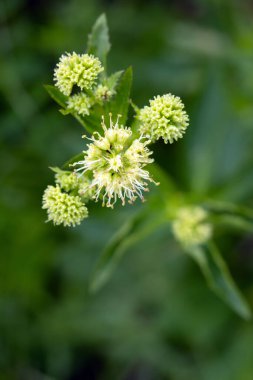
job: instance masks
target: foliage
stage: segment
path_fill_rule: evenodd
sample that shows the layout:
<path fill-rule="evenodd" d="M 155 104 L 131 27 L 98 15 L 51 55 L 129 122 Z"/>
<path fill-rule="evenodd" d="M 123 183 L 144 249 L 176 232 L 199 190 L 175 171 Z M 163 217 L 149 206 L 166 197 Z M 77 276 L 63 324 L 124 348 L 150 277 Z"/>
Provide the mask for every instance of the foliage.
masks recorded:
<path fill-rule="evenodd" d="M 85 127 L 91 133 L 100 123 L 100 111 L 89 119 L 79 115 L 74 115 L 82 126 L 70 117 L 58 114 L 41 88 L 41 83 L 47 83 L 57 55 L 70 50 L 83 51 L 83 37 L 102 8 L 99 1 L 88 1 L 85 5 L 79 0 L 72 2 L 40 5 L 43 9 L 27 8 L 22 17 L 19 11 L 24 8 L 24 1 L 9 2 L 3 5 L 4 32 L 1 94 L 3 98 L 1 120 L 1 170 L 3 179 L 0 197 L 1 209 L 0 225 L 2 238 L 1 269 L 0 365 L 2 379 L 35 378 L 69 379 L 82 376 L 98 378 L 148 378 L 249 380 L 253 371 L 251 348 L 253 333 L 252 322 L 241 320 L 207 288 L 191 259 L 197 259 L 210 286 L 240 315 L 248 318 L 249 310 L 237 288 L 241 289 L 252 308 L 252 190 L 253 186 L 251 149 L 252 139 L 252 65 L 251 13 L 246 4 L 235 2 L 194 2 L 196 9 L 188 16 L 183 2 L 166 8 L 156 4 L 137 5 L 132 2 L 106 7 L 114 47 L 107 65 L 107 73 L 134 65 L 134 82 L 131 96 L 137 105 L 147 104 L 148 98 L 168 92 L 181 96 L 190 115 L 191 124 L 183 140 L 169 147 L 159 143 L 153 149 L 157 164 L 149 168 L 160 187 L 153 187 L 146 203 L 108 211 L 92 204 L 90 218 L 74 230 L 44 224 L 45 215 L 40 206 L 43 189 L 53 176 L 46 168 L 50 165 L 59 166 L 71 156 L 84 150 L 80 135 Z M 197 252 L 184 251 L 169 232 L 174 213 L 180 207 L 193 204 L 205 208 L 210 215 L 215 243 L 198 248 Z M 121 107 L 130 124 L 134 110 L 123 101 L 114 107 Z M 126 71 L 118 73 L 116 81 L 127 75 Z M 236 279 L 236 288 L 226 266 Z M 64 109 L 66 100 L 62 97 L 60 107 Z"/>
<path fill-rule="evenodd" d="M 190 202 L 188 194 L 180 193 L 180 203 L 165 202 L 156 212 L 148 206 L 143 214 L 143 208 L 122 226 L 102 255 L 93 276 L 91 287 L 94 290 L 104 284 L 111 274 L 123 251 L 136 241 L 142 239 L 147 234 L 160 227 L 162 223 L 178 225 L 178 233 L 173 234 L 182 244 L 182 248 L 196 261 L 205 276 L 210 287 L 228 303 L 238 314 L 247 319 L 251 317 L 250 309 L 230 275 L 229 270 L 219 251 L 211 241 L 212 233 L 211 223 L 207 224 L 202 223 L 202 219 L 207 218 L 208 214 L 198 206 L 182 210 L 187 217 L 177 222 L 177 210 L 181 210 L 181 206 Z M 172 127 L 177 131 L 186 130 L 188 118 L 180 98 L 168 95 L 150 100 L 150 107 L 144 107 L 141 111 L 137 111 L 137 123 L 144 121 L 143 128 L 140 124 L 140 131 L 147 130 L 148 138 L 161 122 L 161 128 L 158 133 L 158 138 L 164 136 L 165 142 L 177 140 L 178 136 L 167 137 Z M 95 119 L 99 122 L 99 115 L 106 119 L 111 112 L 111 118 L 122 113 L 123 126 L 127 123 L 128 117 L 129 98 L 132 81 L 132 69 L 128 69 L 118 78 L 117 73 L 111 75 L 118 79 L 115 88 L 115 95 L 103 104 L 99 110 L 95 107 L 91 115 L 86 115 L 86 122 L 81 124 L 90 132 L 94 127 L 94 132 L 100 131 L 100 125 L 91 122 Z M 107 65 L 107 56 L 110 46 L 106 16 L 102 15 L 97 20 L 88 39 L 88 53 L 94 53 L 101 59 L 105 66 Z M 62 93 L 51 86 L 45 87 L 54 100 L 66 109 L 67 105 L 67 99 L 63 100 Z M 108 149 L 103 146 L 112 145 L 112 138 L 107 142 L 106 138 L 107 130 L 104 130 L 105 136 L 93 140 L 96 148 L 102 144 L 104 149 Z M 174 187 L 173 191 L 169 190 L 165 195 L 166 199 L 174 199 L 180 190 Z M 100 159 L 97 152 L 94 156 L 92 145 L 88 150 L 92 149 L 91 163 L 97 167 Z M 236 214 L 232 211 L 237 205 L 233 205 L 229 216 L 227 216 L 226 223 L 230 225 Z M 194 204 L 202 203 L 208 200 L 203 196 L 194 198 Z M 194 213 L 200 214 L 199 227 L 195 225 L 198 220 L 194 221 Z M 161 193 L 157 191 L 153 201 L 157 204 Z M 85 166 L 85 161 L 78 161 L 73 164 L 84 163 L 85 170 L 89 169 L 89 165 Z M 114 175 L 113 180 L 118 173 L 118 163 Z M 226 212 L 220 209 L 220 214 L 222 218 Z M 164 117 L 169 114 L 168 124 Z M 213 226 L 215 227 L 217 221 L 213 218 Z M 119 132 L 117 132 L 117 143 L 119 143 Z M 57 70 L 62 70 L 59 62 Z M 100 170 L 105 170 L 105 162 Z M 135 135 L 139 132 L 135 127 Z M 54 220 L 49 213 L 49 219 Z M 152 137 L 151 142 L 157 140 Z M 65 193 L 61 195 L 70 197 Z M 156 176 L 156 170 L 152 169 Z M 212 204 L 212 198 L 208 201 Z M 68 217 L 67 226 L 70 223 Z M 213 217 L 210 212 L 209 218 Z M 151 223 L 147 221 L 151 218 Z M 49 191 L 50 186 L 45 193 Z M 65 58 L 69 59 L 70 55 Z M 204 238 L 200 236 L 204 234 Z M 102 75 L 107 80 L 106 76 Z"/>

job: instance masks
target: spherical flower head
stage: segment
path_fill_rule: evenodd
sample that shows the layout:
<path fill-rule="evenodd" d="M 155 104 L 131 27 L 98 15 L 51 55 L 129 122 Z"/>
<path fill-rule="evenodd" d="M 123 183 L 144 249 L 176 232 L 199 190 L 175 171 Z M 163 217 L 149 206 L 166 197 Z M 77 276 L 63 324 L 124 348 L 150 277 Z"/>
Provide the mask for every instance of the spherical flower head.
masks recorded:
<path fill-rule="evenodd" d="M 60 171 L 55 174 L 55 182 L 64 190 L 68 192 L 73 190 L 78 187 L 79 183 L 79 180 L 77 175 L 75 172 L 61 171 Z"/>
<path fill-rule="evenodd" d="M 79 196 L 75 196 L 62 192 L 58 184 L 55 186 L 48 186 L 45 191 L 43 197 L 43 201 L 42 208 L 47 210 L 48 216 L 48 221 L 52 221 L 56 225 L 73 226 L 79 225 L 84 218 L 88 217 L 88 211 L 84 204 Z"/>
<path fill-rule="evenodd" d="M 203 208 L 195 206 L 178 209 L 177 218 L 173 221 L 172 228 L 173 232 L 176 239 L 185 246 L 190 246 L 203 244 L 207 242 L 211 238 L 212 234 L 212 228 L 211 224 L 207 222 L 208 214 Z"/>
<path fill-rule="evenodd" d="M 113 95 L 115 94 L 115 90 L 110 89 L 106 86 L 101 84 L 99 84 L 96 88 L 94 92 L 95 99 L 96 99 L 98 103 L 106 102 L 106 101 L 110 100 Z"/>
<path fill-rule="evenodd" d="M 140 123 L 139 131 L 144 136 L 145 136 L 154 142 L 161 138 L 163 139 L 165 143 L 176 141 L 180 138 L 182 138 L 188 125 L 189 118 L 184 109 L 184 106 L 180 98 L 171 94 L 165 94 L 167 95 L 153 97 L 155 98 L 149 101 L 150 106 L 146 106 L 140 110 L 137 116 Z"/>
<path fill-rule="evenodd" d="M 102 125 L 104 132 L 104 137 L 97 133 L 94 134 L 86 152 L 83 160 L 74 164 L 81 166 L 76 170 L 84 173 L 88 171 L 92 173 L 91 187 L 95 189 L 94 200 L 102 199 L 105 206 L 112 207 L 116 202 L 119 198 L 124 206 L 126 198 L 131 203 L 139 196 L 143 201 L 143 196 L 142 192 L 148 191 L 148 182 L 153 182 L 148 171 L 143 169 L 148 164 L 154 161 L 149 157 L 152 153 L 147 146 L 150 141 L 144 141 L 142 137 L 132 141 L 131 137 L 132 133 L 129 128 L 119 125 L 118 121 L 114 124 L 110 118 L 110 125 L 108 129 L 102 120 Z"/>
<path fill-rule="evenodd" d="M 67 104 L 67 109 L 78 114 L 83 115 L 81 116 L 89 115 L 90 112 L 89 111 L 94 102 L 92 100 L 87 94 L 83 93 L 77 93 L 79 94 L 75 94 L 68 99 Z"/>
<path fill-rule="evenodd" d="M 91 89 L 97 79 L 99 73 L 103 71 L 104 69 L 101 64 L 100 60 L 92 55 L 86 54 L 78 54 L 74 52 L 72 53 L 67 53 L 62 55 L 59 62 L 56 66 L 54 73 L 54 78 L 56 87 L 65 95 L 68 96 L 71 94 L 73 86 L 76 85 L 82 90 L 85 89 Z"/>

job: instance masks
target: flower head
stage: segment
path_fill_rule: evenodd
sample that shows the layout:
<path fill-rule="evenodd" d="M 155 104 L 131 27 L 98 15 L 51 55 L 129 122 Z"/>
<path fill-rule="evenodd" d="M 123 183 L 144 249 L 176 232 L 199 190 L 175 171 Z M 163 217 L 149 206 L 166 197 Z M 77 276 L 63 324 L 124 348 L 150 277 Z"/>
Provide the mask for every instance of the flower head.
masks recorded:
<path fill-rule="evenodd" d="M 186 246 L 197 245 L 205 243 L 211 238 L 212 232 L 212 228 L 211 224 L 207 222 L 208 213 L 202 208 L 195 206 L 178 209 L 177 217 L 173 223 L 172 227 L 174 235 L 176 239 Z"/>
<path fill-rule="evenodd" d="M 77 93 L 79 94 L 75 94 L 70 97 L 69 98 L 67 102 L 67 109 L 68 109 L 73 112 L 75 112 L 81 115 L 86 116 L 84 115 L 89 115 L 89 110 L 90 108 L 93 104 L 92 100 L 87 94 L 83 93 Z"/>
<path fill-rule="evenodd" d="M 84 204 L 79 196 L 74 196 L 61 191 L 59 185 L 54 186 L 48 186 L 45 191 L 43 195 L 43 203 L 42 208 L 47 210 L 48 216 L 48 221 L 53 221 L 54 224 L 57 225 L 63 224 L 65 226 L 72 226 L 79 225 L 83 219 L 88 216 L 88 211 Z"/>
<path fill-rule="evenodd" d="M 68 192 L 75 189 L 78 185 L 79 180 L 77 174 L 74 172 L 70 172 L 61 170 L 57 170 L 56 174 L 55 175 L 55 182 L 64 190 Z"/>
<path fill-rule="evenodd" d="M 56 66 L 54 73 L 54 78 L 56 86 L 61 92 L 67 96 L 71 94 L 73 86 L 76 85 L 82 90 L 85 89 L 91 89 L 95 82 L 97 78 L 99 73 L 103 71 L 104 69 L 101 64 L 100 60 L 92 55 L 86 54 L 78 54 L 74 52 L 72 54 L 70 53 L 64 54 L 60 57 L 60 61 Z"/>
<path fill-rule="evenodd" d="M 143 200 L 143 191 L 148 191 L 148 182 L 153 182 L 148 171 L 142 168 L 154 160 L 149 157 L 152 153 L 147 146 L 150 141 L 144 141 L 142 137 L 135 140 L 131 139 L 132 132 L 129 128 L 119 125 L 118 121 L 114 124 L 110 117 L 110 126 L 107 128 L 102 118 L 102 125 L 104 132 L 104 137 L 98 133 L 94 133 L 84 157 L 85 159 L 74 164 L 80 166 L 76 171 L 83 173 L 87 171 L 92 173 L 91 188 L 95 188 L 95 193 L 94 197 L 97 201 L 101 195 L 104 204 L 108 207 L 112 207 L 119 198 L 124 206 L 126 197 L 130 203 L 134 201 L 138 195 Z"/>
<path fill-rule="evenodd" d="M 137 117 L 140 122 L 139 132 L 154 142 L 162 137 L 165 143 L 169 142 L 171 143 L 182 137 L 188 125 L 189 118 L 187 114 L 184 110 L 184 106 L 180 98 L 171 94 L 167 94 L 162 96 L 157 96 L 152 100 L 150 100 L 150 106 L 146 106 L 140 110 Z"/>

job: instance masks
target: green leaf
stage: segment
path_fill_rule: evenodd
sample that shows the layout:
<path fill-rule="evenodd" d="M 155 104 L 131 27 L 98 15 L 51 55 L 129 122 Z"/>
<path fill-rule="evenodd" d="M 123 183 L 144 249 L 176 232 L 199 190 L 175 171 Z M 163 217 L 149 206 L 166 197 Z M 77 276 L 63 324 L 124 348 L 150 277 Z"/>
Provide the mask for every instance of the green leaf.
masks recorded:
<path fill-rule="evenodd" d="M 237 215 L 245 218 L 252 222 L 253 222 L 253 210 L 250 208 L 232 203 L 230 202 L 226 202 L 217 200 L 213 200 L 211 199 L 207 201 L 206 200 L 205 205 L 210 211 L 218 213 L 225 214 Z"/>
<path fill-rule="evenodd" d="M 87 52 L 94 55 L 100 59 L 102 63 L 106 70 L 106 58 L 111 46 L 109 39 L 109 32 L 108 28 L 107 21 L 105 14 L 102 14 L 96 21 L 93 27 L 91 32 L 88 37 Z"/>
<path fill-rule="evenodd" d="M 252 159 L 248 160 L 244 166 L 239 167 L 236 173 L 229 178 L 227 178 L 221 186 L 215 189 L 215 197 L 221 199 L 235 201 L 239 201 L 248 197 L 252 194 L 253 190 L 253 178 L 252 167 L 253 163 Z M 251 139 L 245 138 L 249 141 Z M 246 150 L 244 148 L 244 153 Z"/>
<path fill-rule="evenodd" d="M 191 119 L 192 128 L 186 138 L 187 148 L 187 158 L 185 167 L 191 189 L 195 194 L 202 195 L 210 194 L 210 190 L 228 185 L 229 181 L 239 172 L 244 168 L 248 159 L 249 146 L 250 142 L 249 136 L 245 128 L 239 128 L 240 121 L 231 100 L 223 78 L 217 67 L 210 70 L 210 77 L 202 93 L 197 113 Z"/>
<path fill-rule="evenodd" d="M 84 152 L 80 153 L 76 155 L 71 158 L 66 162 L 63 164 L 62 168 L 65 170 L 70 170 L 70 166 L 75 162 L 82 161 L 80 160 L 84 159 L 84 153 L 82 153 Z"/>
<path fill-rule="evenodd" d="M 157 202 L 157 208 L 165 208 L 168 220 L 174 219 L 177 211 L 181 206 L 185 204 L 185 195 L 179 191 L 175 183 L 168 172 L 167 172 L 158 164 L 154 162 L 154 163 L 148 165 L 147 169 L 151 175 L 152 179 L 158 184 L 158 186 L 154 186 L 152 190 L 152 198 L 148 200 L 154 203 Z"/>
<path fill-rule="evenodd" d="M 63 115 L 70 114 L 75 117 L 78 122 L 84 127 L 89 134 L 91 134 L 95 131 L 99 131 L 102 132 L 101 121 L 101 116 L 105 114 L 105 120 L 108 125 L 109 123 L 109 113 L 111 112 L 114 118 L 115 122 L 118 114 L 122 115 L 120 121 L 123 125 L 126 121 L 128 112 L 129 104 L 129 98 L 132 81 L 132 70 L 133 69 L 129 68 L 123 72 L 119 71 L 111 75 L 107 80 L 110 86 L 116 86 L 116 93 L 112 100 L 107 103 L 102 107 L 98 104 L 93 107 L 89 116 L 84 117 L 75 113 L 66 111 L 68 97 L 64 95 L 55 87 L 51 85 L 46 85 L 45 87 L 47 91 L 50 95 L 63 109 L 59 110 Z"/>
<path fill-rule="evenodd" d="M 212 215 L 212 219 L 215 224 L 222 224 L 230 226 L 248 231 L 253 231 L 253 210 L 250 208 L 232 203 L 228 202 L 212 200 L 210 199 L 204 203 L 206 208 L 211 211 Z"/>
<path fill-rule="evenodd" d="M 125 124 L 127 120 L 129 105 L 129 99 L 132 83 L 132 69 L 130 66 L 129 68 L 125 70 L 118 82 L 118 84 L 116 87 L 116 94 L 105 106 L 106 114 L 112 113 L 113 119 L 113 121 L 115 121 L 117 117 L 118 113 L 119 114 L 121 115 L 120 122 L 121 124 Z"/>
<path fill-rule="evenodd" d="M 59 174 L 68 173 L 69 172 L 70 174 L 70 171 L 63 170 L 58 167 L 49 167 L 49 169 L 51 169 L 54 173 Z"/>
<path fill-rule="evenodd" d="M 72 113 L 72 114 L 76 119 L 86 130 L 89 134 L 91 134 L 95 131 L 97 131 L 101 129 L 101 119 L 99 123 L 97 119 L 92 115 L 86 116 L 88 117 L 83 117 L 79 115 L 76 113 Z"/>
<path fill-rule="evenodd" d="M 171 193 L 175 193 L 177 190 L 176 186 L 169 174 L 158 164 L 154 162 L 148 166 L 148 170 L 152 176 L 153 180 L 159 183 L 158 189 L 162 192 L 168 197 Z"/>
<path fill-rule="evenodd" d="M 130 77 L 128 73 L 122 71 L 118 71 L 110 76 L 109 78 L 105 79 L 104 83 L 114 90 L 115 86 L 116 93 L 109 102 L 107 102 L 102 106 L 98 104 L 95 104 L 92 109 L 89 116 L 81 117 L 78 115 L 73 115 L 81 120 L 78 121 L 91 133 L 97 131 L 103 134 L 101 123 L 102 117 L 103 116 L 107 125 L 110 123 L 109 114 L 111 112 L 113 116 L 113 121 L 116 121 L 117 115 L 123 113 L 127 115 L 128 105 L 128 95 L 130 92 L 130 88 L 127 89 L 126 79 Z M 132 86 L 131 85 L 128 81 L 128 86 Z M 125 104 L 122 103 L 125 98 Z M 123 123 L 121 118 L 121 120 L 119 120 Z"/>
<path fill-rule="evenodd" d="M 94 117 L 91 116 L 87 117 L 83 117 L 79 115 L 76 113 L 71 112 L 67 110 L 66 109 L 68 97 L 61 93 L 55 86 L 51 85 L 45 85 L 44 87 L 52 98 L 54 100 L 63 108 L 60 111 L 64 116 L 70 114 L 84 127 L 89 134 L 92 134 L 94 131 L 99 129 L 99 126 L 97 120 L 94 121 Z"/>
<path fill-rule="evenodd" d="M 210 288 L 220 297 L 238 314 L 245 319 L 251 319 L 251 311 L 246 301 L 238 288 L 231 275 L 227 266 L 220 253 L 215 245 L 210 243 L 206 249 L 200 246 L 195 246 L 187 249 L 187 253 L 194 259 L 199 266 Z"/>
<path fill-rule="evenodd" d="M 51 85 L 44 85 L 44 87 L 55 102 L 56 101 L 61 107 L 65 108 L 67 103 L 68 97 L 61 93 L 55 86 Z"/>
<path fill-rule="evenodd" d="M 212 218 L 213 223 L 218 227 L 220 232 L 222 226 L 224 226 L 230 229 L 230 232 L 232 232 L 232 227 L 233 229 L 242 230 L 251 233 L 253 232 L 253 223 L 247 220 L 241 216 L 235 215 L 228 215 L 224 214 L 226 215 L 220 215 L 214 218 Z"/>
<path fill-rule="evenodd" d="M 135 243 L 149 235 L 157 229 L 161 225 L 166 222 L 166 215 L 161 211 L 157 216 L 150 212 L 150 210 L 145 209 L 136 214 L 125 223 L 116 233 L 108 244 L 98 261 L 91 279 L 90 286 L 90 291 L 96 291 L 102 287 L 108 280 L 112 274 L 122 256 L 127 249 Z"/>
<path fill-rule="evenodd" d="M 105 79 L 105 83 L 108 87 L 110 90 L 114 90 L 116 86 L 118 83 L 118 82 L 124 71 L 123 70 L 119 70 L 121 71 L 118 71 L 114 73 L 107 78 Z"/>

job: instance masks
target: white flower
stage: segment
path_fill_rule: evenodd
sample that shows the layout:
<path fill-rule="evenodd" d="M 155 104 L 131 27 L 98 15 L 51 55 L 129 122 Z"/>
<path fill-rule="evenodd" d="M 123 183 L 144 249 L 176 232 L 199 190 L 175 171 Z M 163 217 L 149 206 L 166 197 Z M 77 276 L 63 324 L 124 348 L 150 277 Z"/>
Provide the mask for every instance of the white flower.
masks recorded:
<path fill-rule="evenodd" d="M 118 124 L 119 116 L 115 124 L 113 123 L 110 114 L 110 125 L 107 129 L 103 118 L 102 125 L 104 132 L 104 137 L 98 133 L 94 133 L 91 139 L 92 143 L 89 144 L 86 152 L 84 152 L 84 160 L 74 163 L 80 166 L 76 171 L 80 171 L 82 174 L 87 171 L 92 173 L 91 187 L 95 189 L 94 199 L 97 201 L 101 196 L 104 205 L 108 207 L 113 207 L 119 197 L 124 206 L 126 198 L 131 204 L 138 196 L 143 200 L 143 192 L 148 191 L 148 182 L 155 182 L 150 178 L 149 171 L 142 169 L 148 164 L 154 161 L 149 157 L 152 153 L 147 146 L 150 142 L 141 137 L 137 139 L 132 140 L 132 133 L 130 129 Z"/>

